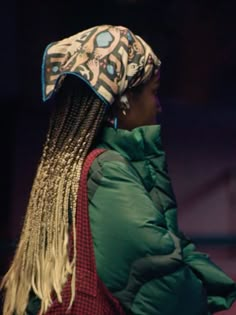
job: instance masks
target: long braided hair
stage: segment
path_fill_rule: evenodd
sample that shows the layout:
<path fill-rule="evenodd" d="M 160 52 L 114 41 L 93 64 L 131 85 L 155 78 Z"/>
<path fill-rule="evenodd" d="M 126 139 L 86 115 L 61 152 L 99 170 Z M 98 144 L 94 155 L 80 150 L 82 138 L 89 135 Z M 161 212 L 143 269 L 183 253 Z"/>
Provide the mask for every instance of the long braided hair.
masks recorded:
<path fill-rule="evenodd" d="M 84 160 L 90 149 L 102 124 L 105 112 L 105 105 L 87 85 L 71 74 L 65 79 L 61 88 L 55 97 L 56 106 L 52 115 L 41 159 L 35 177 L 30 196 L 26 215 L 19 243 L 11 267 L 3 279 L 1 286 L 5 288 L 4 314 L 9 315 L 16 311 L 17 315 L 24 315 L 30 292 L 34 292 L 41 299 L 41 314 L 46 311 L 51 302 L 51 293 L 55 292 L 59 301 L 62 301 L 61 290 L 70 274 L 72 278 L 72 290 L 71 305 L 74 299 L 75 291 L 75 269 L 76 249 L 74 245 L 72 259 L 69 258 L 68 250 L 69 230 L 72 229 L 73 241 L 76 242 L 75 219 L 77 195 L 81 171 Z"/>

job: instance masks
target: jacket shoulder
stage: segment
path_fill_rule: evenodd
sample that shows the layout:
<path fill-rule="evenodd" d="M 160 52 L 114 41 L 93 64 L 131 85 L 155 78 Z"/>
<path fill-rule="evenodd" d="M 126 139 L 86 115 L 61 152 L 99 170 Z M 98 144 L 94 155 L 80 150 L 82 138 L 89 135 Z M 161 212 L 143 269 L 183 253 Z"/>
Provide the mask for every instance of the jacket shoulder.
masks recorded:
<path fill-rule="evenodd" d="M 123 156 L 118 152 L 113 150 L 106 150 L 98 156 L 96 158 L 93 162 L 90 169 L 88 176 L 87 187 L 88 185 L 88 196 L 89 200 L 91 200 L 95 193 L 101 180 L 104 175 L 104 170 L 111 169 L 115 168 L 118 172 L 119 171 L 118 169 L 125 171 L 126 175 L 129 176 L 135 176 L 136 180 L 140 180 L 138 173 L 136 171 L 129 160 Z M 112 170 L 110 175 L 112 176 Z"/>

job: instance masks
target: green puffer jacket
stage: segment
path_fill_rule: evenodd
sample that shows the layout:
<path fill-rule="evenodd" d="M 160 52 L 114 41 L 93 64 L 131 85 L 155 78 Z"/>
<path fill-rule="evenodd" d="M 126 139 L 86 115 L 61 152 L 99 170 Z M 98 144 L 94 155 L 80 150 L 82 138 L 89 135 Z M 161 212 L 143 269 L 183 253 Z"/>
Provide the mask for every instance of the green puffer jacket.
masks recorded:
<path fill-rule="evenodd" d="M 91 168 L 88 181 L 89 210 L 98 274 L 113 294 L 117 296 L 130 313 L 136 315 L 207 315 L 230 307 L 236 297 L 236 284 L 208 259 L 207 255 L 195 251 L 195 247 L 178 229 L 176 213 L 176 203 L 167 171 L 165 154 L 161 145 L 160 126 L 139 127 L 132 131 L 105 129 L 99 147 L 109 149 L 95 160 Z M 40 307 L 40 300 L 32 294 L 27 310 L 26 315 L 36 315 Z"/>
<path fill-rule="evenodd" d="M 197 252 L 194 245 L 178 230 L 176 202 L 168 174 L 165 155 L 161 142 L 160 125 L 137 128 L 131 131 L 117 130 L 110 128 L 105 129 L 99 146 L 108 150 L 96 159 L 91 168 L 88 181 L 89 203 L 89 211 L 97 268 L 99 276 L 114 295 L 118 297 L 124 306 L 134 315 L 207 315 L 230 307 L 236 297 L 236 284 L 214 264 L 209 259 L 207 255 Z"/>

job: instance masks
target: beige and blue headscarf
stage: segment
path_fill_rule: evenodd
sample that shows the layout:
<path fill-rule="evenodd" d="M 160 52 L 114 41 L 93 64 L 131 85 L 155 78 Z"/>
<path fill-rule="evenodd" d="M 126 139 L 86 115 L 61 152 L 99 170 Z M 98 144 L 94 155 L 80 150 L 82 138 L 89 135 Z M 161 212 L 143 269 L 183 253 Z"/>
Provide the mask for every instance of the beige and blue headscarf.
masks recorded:
<path fill-rule="evenodd" d="M 47 46 L 44 54 L 42 68 L 42 84 L 43 100 L 46 101 L 59 89 L 66 75 L 73 74 L 77 76 L 89 84 L 96 94 L 107 104 L 112 104 L 117 95 L 122 95 L 127 88 L 132 88 L 144 82 L 149 79 L 155 68 L 157 72 L 161 63 L 148 44 L 140 37 L 134 34 L 128 29 L 122 26 L 101 25 L 91 28 L 59 41 L 54 42 Z"/>

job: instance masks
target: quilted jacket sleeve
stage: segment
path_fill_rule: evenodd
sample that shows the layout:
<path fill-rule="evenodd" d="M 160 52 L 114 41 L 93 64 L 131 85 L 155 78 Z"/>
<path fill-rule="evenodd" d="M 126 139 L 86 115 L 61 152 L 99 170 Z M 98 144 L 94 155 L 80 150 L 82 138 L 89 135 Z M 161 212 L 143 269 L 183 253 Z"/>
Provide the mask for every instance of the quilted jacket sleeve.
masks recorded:
<path fill-rule="evenodd" d="M 138 315 L 167 315 L 175 313 L 186 315 L 206 315 L 218 310 L 228 308 L 236 298 L 236 292 L 235 283 L 210 261 L 206 255 L 196 252 L 194 245 L 180 234 L 176 235 L 169 231 L 162 211 L 156 207 L 133 168 L 126 163 L 119 161 L 106 161 L 91 177 L 93 184 L 88 187 L 96 186 L 95 190 L 89 192 L 89 212 L 98 274 L 106 285 L 121 301 L 127 309 Z"/>

